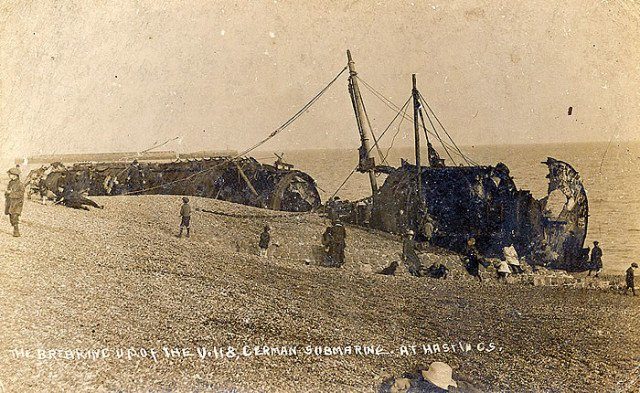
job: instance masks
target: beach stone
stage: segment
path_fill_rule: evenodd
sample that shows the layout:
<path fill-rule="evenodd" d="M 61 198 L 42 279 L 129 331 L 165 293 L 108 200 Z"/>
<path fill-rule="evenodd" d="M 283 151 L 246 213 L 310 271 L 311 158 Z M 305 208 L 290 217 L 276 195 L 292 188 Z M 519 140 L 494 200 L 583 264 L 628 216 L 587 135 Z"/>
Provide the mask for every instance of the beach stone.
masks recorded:
<path fill-rule="evenodd" d="M 367 274 L 371 274 L 373 273 L 373 269 L 371 265 L 369 264 L 362 264 L 360 268 L 361 272 Z"/>
<path fill-rule="evenodd" d="M 410 387 L 410 385 L 411 381 L 407 378 L 398 378 L 391 387 L 390 389 L 390 393 L 403 393 L 407 391 Z"/>

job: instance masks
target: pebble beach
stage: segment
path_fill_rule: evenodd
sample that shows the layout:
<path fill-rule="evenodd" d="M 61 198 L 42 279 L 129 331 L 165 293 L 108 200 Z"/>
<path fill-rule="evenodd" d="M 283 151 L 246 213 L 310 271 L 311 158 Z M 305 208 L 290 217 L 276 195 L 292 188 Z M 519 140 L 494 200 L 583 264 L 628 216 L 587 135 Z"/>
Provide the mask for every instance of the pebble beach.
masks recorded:
<path fill-rule="evenodd" d="M 0 229 L 0 383 L 6 392 L 74 391 L 241 392 L 376 392 L 384 380 L 426 367 L 433 361 L 445 361 L 454 368 L 454 378 L 464 379 L 487 392 L 638 391 L 640 352 L 640 300 L 613 290 L 593 290 L 497 283 L 494 279 L 479 284 L 463 274 L 459 256 L 438 249 L 421 256 L 425 262 L 444 262 L 453 271 L 447 280 L 410 277 L 405 272 L 391 277 L 374 273 L 400 257 L 401 241 L 393 235 L 347 226 L 346 264 L 338 269 L 317 266 L 320 238 L 329 220 L 318 215 L 271 211 L 193 197 L 192 237 L 177 238 L 180 197 L 172 196 L 93 197 L 106 208 L 85 211 L 25 201 L 20 238 L 12 238 L 8 219 Z M 257 239 L 264 223 L 271 224 L 273 245 L 267 259 L 257 256 Z"/>

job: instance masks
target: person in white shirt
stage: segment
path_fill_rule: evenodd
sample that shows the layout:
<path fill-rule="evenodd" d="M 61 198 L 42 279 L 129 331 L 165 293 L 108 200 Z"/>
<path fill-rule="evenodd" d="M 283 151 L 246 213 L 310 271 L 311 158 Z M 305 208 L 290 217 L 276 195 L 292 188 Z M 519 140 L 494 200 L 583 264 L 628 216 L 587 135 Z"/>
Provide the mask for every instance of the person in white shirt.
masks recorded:
<path fill-rule="evenodd" d="M 504 259 L 512 270 L 513 274 L 520 274 L 524 272 L 520 264 L 519 258 L 517 252 L 511 242 L 508 246 L 503 248 Z"/>
<path fill-rule="evenodd" d="M 498 279 L 506 282 L 506 280 L 508 276 L 511 272 L 509 265 L 506 260 L 502 260 L 498 263 L 497 267 Z"/>

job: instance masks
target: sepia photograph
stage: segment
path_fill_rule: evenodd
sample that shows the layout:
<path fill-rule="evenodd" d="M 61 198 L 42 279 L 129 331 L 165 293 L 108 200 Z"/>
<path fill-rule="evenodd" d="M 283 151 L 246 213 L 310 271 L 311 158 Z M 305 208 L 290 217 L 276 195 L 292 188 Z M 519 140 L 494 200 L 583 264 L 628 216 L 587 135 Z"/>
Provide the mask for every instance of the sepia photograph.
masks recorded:
<path fill-rule="evenodd" d="M 0 3 L 0 185 L 5 205 L 0 231 L 0 392 L 330 392 L 414 393 L 443 392 L 640 392 L 640 258 L 640 3 L 636 0 L 503 1 L 473 0 L 189 0 L 5 0 Z"/>

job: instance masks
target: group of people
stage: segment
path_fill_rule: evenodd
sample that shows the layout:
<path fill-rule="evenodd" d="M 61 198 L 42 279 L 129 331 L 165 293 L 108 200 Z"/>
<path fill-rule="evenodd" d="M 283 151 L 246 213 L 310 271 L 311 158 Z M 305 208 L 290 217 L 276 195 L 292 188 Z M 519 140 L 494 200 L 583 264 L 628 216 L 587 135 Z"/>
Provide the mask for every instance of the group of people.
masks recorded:
<path fill-rule="evenodd" d="M 331 225 L 327 227 L 322 237 L 322 243 L 324 251 L 324 265 L 330 267 L 340 267 L 345 263 L 346 231 L 338 215 L 333 215 Z M 415 233 L 409 229 L 403 239 L 402 261 L 411 275 L 416 276 L 426 276 L 436 278 L 446 278 L 450 270 L 443 264 L 434 263 L 428 268 L 424 269 L 416 250 Z M 495 265 L 499 281 L 506 281 L 508 276 L 512 274 L 516 275 L 524 273 L 520 259 L 514 245 L 511 243 L 503 248 L 503 257 Z M 483 279 L 480 273 L 480 266 L 486 268 L 491 265 L 480 254 L 476 247 L 476 239 L 472 237 L 467 240 L 465 254 L 466 268 L 469 274 L 482 283 Z M 191 208 L 189 204 L 189 198 L 183 196 L 183 203 L 180 210 L 181 221 L 178 237 L 182 237 L 183 229 L 186 229 L 186 236 L 190 237 L 190 224 Z M 593 270 L 597 278 L 602 266 L 602 252 L 598 241 L 594 241 L 594 246 L 591 250 L 589 276 Z M 258 241 L 259 256 L 267 258 L 269 247 L 271 243 L 270 225 L 266 223 Z M 634 296 L 636 295 L 634 283 L 634 271 L 639 265 L 633 262 L 626 272 L 626 293 L 630 288 Z M 397 263 L 393 268 L 389 267 L 383 270 L 383 274 L 388 274 L 387 270 L 391 269 L 393 274 L 397 267 Z M 17 216 L 11 220 L 16 222 L 15 227 L 17 231 Z M 16 187 L 14 182 L 10 187 Z M 13 211 L 17 211 L 17 204 Z"/>
<path fill-rule="evenodd" d="M 21 180 L 22 172 L 18 166 L 11 168 L 7 171 L 10 180 L 5 191 L 5 215 L 9 216 L 10 223 L 13 228 L 13 237 L 20 237 L 20 217 L 22 212 L 25 196 L 25 183 Z M 50 197 L 57 204 L 61 204 L 71 208 L 89 210 L 86 206 L 90 206 L 102 209 L 103 207 L 85 196 L 83 192 L 66 187 L 59 187 Z M 43 196 L 43 201 L 45 200 L 47 196 Z"/>
<path fill-rule="evenodd" d="M 343 265 L 345 261 L 346 235 L 346 231 L 339 217 L 335 216 L 332 220 L 331 226 L 327 227 L 322 237 L 322 243 L 324 251 L 324 265 L 330 267 L 339 267 Z M 192 209 L 189 203 L 189 197 L 183 197 L 179 215 L 181 218 L 179 229 L 177 236 L 178 238 L 182 237 L 184 231 L 186 230 L 186 237 L 190 237 L 190 226 Z M 258 241 L 258 255 L 264 258 L 268 258 L 268 251 L 271 244 L 271 227 L 268 223 L 264 225 Z M 276 241 L 273 245 L 280 246 Z"/>
<path fill-rule="evenodd" d="M 340 267 L 345 263 L 346 231 L 338 215 L 333 215 L 331 225 L 327 227 L 322 237 L 322 244 L 324 252 L 324 265 L 330 267 Z M 20 237 L 19 227 L 25 195 L 25 187 L 20 178 L 21 172 L 17 166 L 8 170 L 10 180 L 5 191 L 5 215 L 9 215 L 9 221 L 13 228 L 13 237 Z M 415 233 L 409 230 L 403 240 L 402 260 L 410 274 L 416 276 L 427 276 L 437 278 L 447 278 L 449 271 L 445 265 L 435 263 L 427 269 L 422 268 L 421 261 L 416 252 Z M 505 281 L 510 274 L 520 274 L 524 272 L 516 250 L 512 243 L 503 248 L 503 257 L 496 265 L 498 279 Z M 482 258 L 476 247 L 476 239 L 472 237 L 467 241 L 465 253 L 466 268 L 470 275 L 482 282 L 482 277 L 480 273 L 480 266 L 487 268 L 490 264 Z M 70 190 L 66 192 L 62 190 L 58 200 L 72 207 L 83 208 L 86 204 L 99 208 L 103 208 L 76 191 Z M 603 267 L 602 259 L 603 253 L 598 241 L 593 241 L 593 247 L 590 251 L 590 264 L 588 276 L 593 272 L 597 278 Z M 180 212 L 181 219 L 178 236 L 181 237 L 186 229 L 186 237 L 190 237 L 190 226 L 191 208 L 188 197 L 183 197 Z M 259 255 L 266 258 L 271 241 L 270 226 L 265 224 L 258 243 Z M 625 273 L 626 288 L 625 293 L 630 289 L 636 296 L 634 274 L 634 270 L 638 268 L 638 263 L 632 263 Z M 430 236 L 433 231 L 433 226 L 428 220 L 425 224 Z"/>

